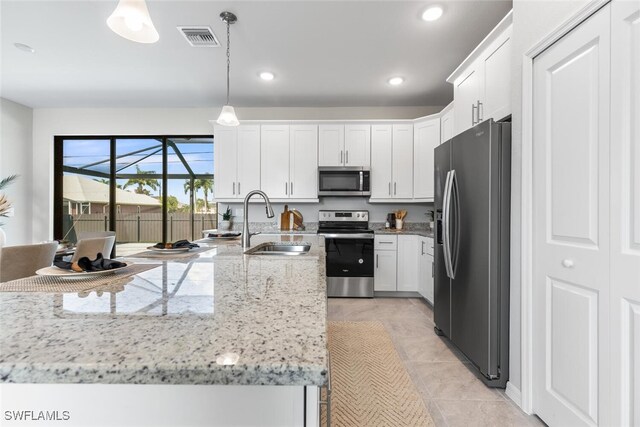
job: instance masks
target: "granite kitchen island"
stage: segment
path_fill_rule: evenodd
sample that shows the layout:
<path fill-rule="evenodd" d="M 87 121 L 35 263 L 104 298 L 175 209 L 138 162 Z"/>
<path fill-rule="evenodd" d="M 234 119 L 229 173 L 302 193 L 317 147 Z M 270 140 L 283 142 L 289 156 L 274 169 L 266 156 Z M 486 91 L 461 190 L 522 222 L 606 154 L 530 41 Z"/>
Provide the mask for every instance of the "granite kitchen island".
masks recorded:
<path fill-rule="evenodd" d="M 270 255 L 244 255 L 238 241 L 227 243 L 200 243 L 211 248 L 188 258 L 157 259 L 126 259 L 135 263 L 155 264 L 155 268 L 121 279 L 105 288 L 82 293 L 0 292 L 0 371 L 2 411 L 22 409 L 70 411 L 71 418 L 65 425 L 302 425 L 317 425 L 319 388 L 327 383 L 328 372 L 324 240 L 314 235 L 261 235 L 252 238 L 253 246 L 266 241 L 303 241 L 312 244 L 309 253 L 296 256 Z"/>

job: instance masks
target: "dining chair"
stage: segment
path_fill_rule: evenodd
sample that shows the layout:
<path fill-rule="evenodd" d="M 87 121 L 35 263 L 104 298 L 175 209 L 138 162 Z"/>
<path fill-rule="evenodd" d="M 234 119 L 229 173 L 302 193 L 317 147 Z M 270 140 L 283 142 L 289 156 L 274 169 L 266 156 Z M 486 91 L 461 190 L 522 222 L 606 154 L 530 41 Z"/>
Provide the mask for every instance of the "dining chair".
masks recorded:
<path fill-rule="evenodd" d="M 105 237 L 101 237 L 81 239 L 77 243 L 74 255 L 71 260 L 72 263 L 83 257 L 87 257 L 92 260 L 96 258 L 98 253 L 102 253 L 104 258 L 110 258 L 111 252 L 115 242 L 115 236 L 109 236 Z"/>
<path fill-rule="evenodd" d="M 81 232 L 77 232 L 77 241 L 79 241 L 85 239 L 104 237 L 116 236 L 116 232 L 114 231 L 106 231 L 92 232 L 85 231 Z"/>
<path fill-rule="evenodd" d="M 36 271 L 41 268 L 51 266 L 53 262 L 58 246 L 58 241 L 28 245 L 2 247 L 0 250 L 0 282 L 5 282 L 35 275 Z"/>

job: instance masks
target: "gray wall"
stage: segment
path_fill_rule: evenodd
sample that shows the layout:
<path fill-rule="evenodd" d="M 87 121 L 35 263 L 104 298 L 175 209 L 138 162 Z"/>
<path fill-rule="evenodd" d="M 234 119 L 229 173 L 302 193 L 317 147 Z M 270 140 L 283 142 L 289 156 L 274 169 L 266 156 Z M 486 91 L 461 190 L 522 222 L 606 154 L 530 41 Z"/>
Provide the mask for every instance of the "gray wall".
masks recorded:
<path fill-rule="evenodd" d="M 15 245 L 31 243 L 32 215 L 34 202 L 31 189 L 32 183 L 32 147 L 33 109 L 5 99 L 0 99 L 0 179 L 13 174 L 21 175 L 14 183 L 3 191 L 12 203 L 14 210 L 14 216 L 9 218 L 0 218 L 0 223 L 4 223 L 3 228 L 7 236 L 7 245 Z"/>

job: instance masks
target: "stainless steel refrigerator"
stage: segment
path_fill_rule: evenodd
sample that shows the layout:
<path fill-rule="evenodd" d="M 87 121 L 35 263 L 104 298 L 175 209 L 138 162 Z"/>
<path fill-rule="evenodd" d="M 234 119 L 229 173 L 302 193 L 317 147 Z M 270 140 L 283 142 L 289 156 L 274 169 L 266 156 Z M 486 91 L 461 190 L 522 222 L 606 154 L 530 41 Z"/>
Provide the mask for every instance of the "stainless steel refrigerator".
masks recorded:
<path fill-rule="evenodd" d="M 452 138 L 435 149 L 435 208 L 436 212 L 435 253 L 434 321 L 436 333 L 447 337 L 476 367 L 478 376 L 489 386 L 505 388 L 508 377 L 510 193 L 511 124 L 488 120 Z"/>

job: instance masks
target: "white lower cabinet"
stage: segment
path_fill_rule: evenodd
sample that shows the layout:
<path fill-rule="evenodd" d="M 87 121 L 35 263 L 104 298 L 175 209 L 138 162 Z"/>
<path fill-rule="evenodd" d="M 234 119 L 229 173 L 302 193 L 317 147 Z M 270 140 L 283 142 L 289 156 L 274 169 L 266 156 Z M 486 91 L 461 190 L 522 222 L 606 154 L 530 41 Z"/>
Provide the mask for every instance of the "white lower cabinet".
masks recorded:
<path fill-rule="evenodd" d="M 375 239 L 374 254 L 375 258 L 374 281 L 374 291 L 396 291 L 397 285 L 397 236 L 393 235 L 376 235 Z"/>
<path fill-rule="evenodd" d="M 433 239 L 426 237 L 418 237 L 419 241 L 418 282 L 418 291 L 421 296 L 426 299 L 429 303 L 433 304 L 434 290 L 433 263 L 434 260 L 433 255 Z"/>
<path fill-rule="evenodd" d="M 433 238 L 414 235 L 383 235 L 375 235 L 375 256 L 374 291 L 409 292 L 417 292 L 430 303 L 433 304 L 433 295 L 434 281 L 432 272 L 433 264 Z"/>
<path fill-rule="evenodd" d="M 420 237 L 413 235 L 397 235 L 398 242 L 397 259 L 397 291 L 417 292 L 419 287 L 420 249 Z"/>

